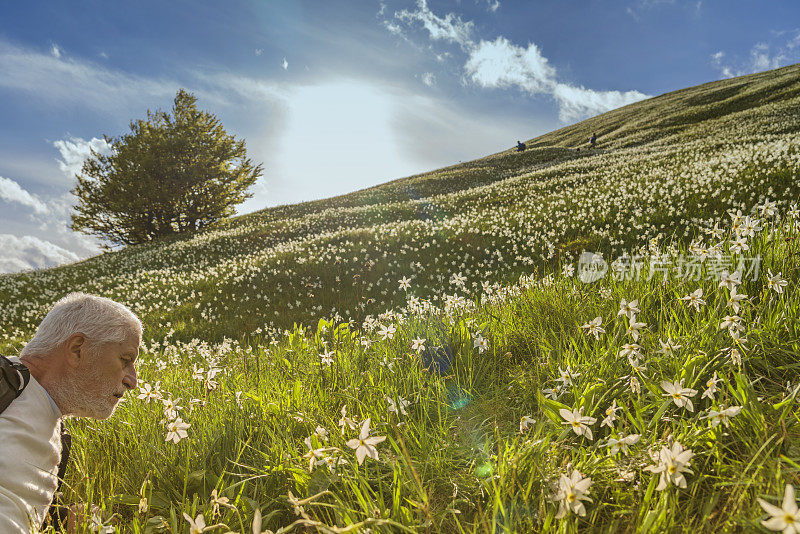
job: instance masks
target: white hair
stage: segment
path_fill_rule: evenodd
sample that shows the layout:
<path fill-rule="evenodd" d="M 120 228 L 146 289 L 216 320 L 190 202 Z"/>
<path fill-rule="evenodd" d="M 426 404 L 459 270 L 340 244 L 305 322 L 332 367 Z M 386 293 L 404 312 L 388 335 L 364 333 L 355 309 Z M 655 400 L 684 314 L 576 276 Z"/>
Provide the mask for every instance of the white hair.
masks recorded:
<path fill-rule="evenodd" d="M 138 317 L 124 305 L 107 298 L 77 292 L 73 292 L 59 300 L 41 322 L 33 338 L 21 351 L 20 356 L 34 356 L 47 354 L 58 347 L 72 336 L 79 333 L 85 336 L 89 348 L 105 343 L 123 343 L 131 333 L 137 333 L 141 338 L 142 324 Z"/>

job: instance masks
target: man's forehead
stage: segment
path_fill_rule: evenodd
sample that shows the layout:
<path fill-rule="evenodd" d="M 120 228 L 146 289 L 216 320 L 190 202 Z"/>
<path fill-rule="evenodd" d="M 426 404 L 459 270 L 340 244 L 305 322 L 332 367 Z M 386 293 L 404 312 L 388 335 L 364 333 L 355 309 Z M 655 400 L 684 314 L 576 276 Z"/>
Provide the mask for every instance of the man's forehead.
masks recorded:
<path fill-rule="evenodd" d="M 139 346 L 141 345 L 141 335 L 137 332 L 130 332 L 126 339 L 120 344 L 124 350 L 129 350 L 138 351 Z"/>

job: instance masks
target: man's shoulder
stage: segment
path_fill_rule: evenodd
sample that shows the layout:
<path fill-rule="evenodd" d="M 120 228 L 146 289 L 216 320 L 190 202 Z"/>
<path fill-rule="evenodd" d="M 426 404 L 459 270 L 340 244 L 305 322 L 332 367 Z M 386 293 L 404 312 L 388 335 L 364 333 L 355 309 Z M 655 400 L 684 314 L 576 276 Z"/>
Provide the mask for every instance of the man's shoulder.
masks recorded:
<path fill-rule="evenodd" d="M 19 397 L 29 383 L 31 375 L 28 369 L 18 358 L 14 357 L 9 358 L 0 354 L 0 414 L 15 400 Z"/>
<path fill-rule="evenodd" d="M 55 414 L 51 406 L 47 393 L 41 385 L 31 376 L 29 382 L 18 396 L 10 402 L 6 408 L 0 412 L 0 420 L 26 420 L 31 422 L 35 426 L 40 426 L 37 422 L 42 424 L 44 428 L 49 428 L 57 424 L 60 418 Z"/>

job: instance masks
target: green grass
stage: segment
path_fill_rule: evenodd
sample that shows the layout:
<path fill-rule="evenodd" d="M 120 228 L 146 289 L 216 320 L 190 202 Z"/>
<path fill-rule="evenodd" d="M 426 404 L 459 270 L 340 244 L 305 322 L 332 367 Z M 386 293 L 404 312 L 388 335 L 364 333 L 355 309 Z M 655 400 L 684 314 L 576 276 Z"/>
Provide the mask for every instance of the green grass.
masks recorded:
<path fill-rule="evenodd" d="M 572 531 L 753 531 L 764 516 L 756 497 L 779 503 L 785 483 L 800 485 L 800 410 L 794 386 L 800 385 L 797 200 L 800 196 L 800 66 L 680 90 L 605 114 L 527 142 L 535 148 L 519 155 L 514 150 L 331 199 L 269 209 L 231 220 L 207 232 L 129 248 L 56 269 L 0 276 L 0 351 L 13 354 L 30 336 L 51 305 L 71 289 L 105 295 L 130 305 L 144 320 L 146 341 L 140 369 L 141 381 L 161 390 L 163 399 L 147 402 L 131 394 L 109 422 L 69 421 L 75 444 L 65 495 L 68 502 L 97 504 L 120 532 L 186 532 L 189 524 L 182 516 L 202 514 L 215 532 L 250 532 L 256 509 L 272 531 L 485 532 Z M 761 257 L 761 276 L 742 282 L 741 343 L 721 327 L 729 294 L 712 275 L 719 261 L 706 259 L 697 280 L 651 273 L 647 261 L 658 250 L 672 256 L 707 255 L 716 248 L 727 257 Z M 612 259 L 627 251 L 646 260 L 641 275 L 625 281 L 608 276 L 587 285 L 565 272 L 585 249 Z M 674 441 L 693 451 L 686 487 L 656 490 L 660 477 L 644 469 L 654 463 L 649 454 Z M 585 514 L 558 518 L 553 485 L 574 469 L 592 480 Z M 339 426 L 342 407 L 359 425 L 369 417 L 379 456 L 360 465 L 347 441 L 357 437 L 359 427 Z M 635 341 L 618 311 L 622 300 L 639 302 L 641 356 L 636 366 L 619 351 Z M 731 254 L 731 214 L 740 209 L 765 227 L 747 240 L 750 250 Z M 179 417 L 191 425 L 179 443 L 168 442 L 163 398 L 180 399 Z M 697 392 L 692 413 L 665 398 L 660 382 L 681 380 Z M 411 343 L 418 338 L 450 355 L 450 364 L 442 374 L 426 367 Z M 577 409 L 596 419 L 591 440 L 571 431 L 558 411 Z M 632 434 L 642 436 L 628 454 L 608 455 L 607 439 Z M 710 426 L 708 409 L 742 406 L 728 426 Z M 336 468 L 309 465 L 307 438 Z M 767 268 L 789 281 L 782 294 L 766 286 Z M 574 152 L 594 130 L 600 135 L 601 150 Z M 700 288 L 707 303 L 696 311 L 680 299 Z M 596 339 L 579 328 L 598 316 L 606 332 Z M 715 399 L 700 398 L 714 372 L 721 379 Z M 614 400 L 620 408 L 614 429 L 600 425 Z M 388 397 L 409 402 L 404 415 L 391 412 Z M 211 497 L 213 491 L 230 500 L 215 513 Z M 569 385 L 558 388 L 562 370 L 578 373 Z M 669 337 L 681 348 L 671 354 L 659 352 Z M 724 354 L 733 346 L 742 354 L 741 362 Z M 720 239 L 712 236 L 715 223 L 726 232 Z M 380 333 L 390 326 L 397 327 L 391 340 Z"/>

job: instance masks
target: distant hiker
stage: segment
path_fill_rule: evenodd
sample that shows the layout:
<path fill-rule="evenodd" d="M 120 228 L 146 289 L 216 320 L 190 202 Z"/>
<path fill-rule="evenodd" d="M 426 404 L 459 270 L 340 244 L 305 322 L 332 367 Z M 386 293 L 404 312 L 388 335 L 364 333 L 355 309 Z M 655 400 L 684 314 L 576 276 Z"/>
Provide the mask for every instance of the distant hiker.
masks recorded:
<path fill-rule="evenodd" d="M 597 137 L 596 133 L 593 133 L 592 137 L 589 139 L 590 145 L 591 146 L 588 148 L 592 148 L 592 149 L 596 148 L 596 143 Z"/>
<path fill-rule="evenodd" d="M 517 144 L 517 150 L 518 152 L 522 152 L 526 150 L 526 146 L 525 143 L 521 143 L 518 139 Z"/>
<path fill-rule="evenodd" d="M 64 476 L 71 442 L 61 419 L 68 416 L 105 419 L 111 416 L 123 394 L 137 386 L 136 361 L 142 334 L 142 323 L 127 307 L 109 299 L 80 293 L 72 293 L 58 301 L 42 321 L 33 337 L 21 351 L 19 358 L 0 357 L 0 523 L 1 534 L 26 534 L 43 529 L 49 509 L 52 522 L 74 532 L 77 509 L 51 508 L 51 504 Z"/>

